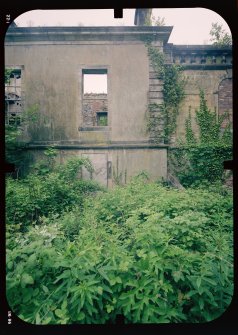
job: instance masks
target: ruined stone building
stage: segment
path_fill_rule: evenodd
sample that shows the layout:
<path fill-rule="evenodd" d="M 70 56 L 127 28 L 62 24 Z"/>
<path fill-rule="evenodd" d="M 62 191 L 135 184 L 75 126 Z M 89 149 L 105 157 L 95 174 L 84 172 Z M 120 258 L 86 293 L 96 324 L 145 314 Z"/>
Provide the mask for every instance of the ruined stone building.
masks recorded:
<path fill-rule="evenodd" d="M 5 104 L 6 108 L 6 125 L 10 122 L 20 122 L 22 110 L 37 105 L 40 118 L 35 124 L 28 127 L 25 135 L 29 141 L 29 149 L 36 160 L 42 156 L 43 149 L 52 144 L 58 149 L 58 159 L 63 162 L 69 156 L 88 156 L 92 162 L 95 171 L 91 177 L 84 171 L 84 178 L 94 178 L 103 184 L 110 187 L 116 178 L 125 183 L 133 176 L 142 171 L 147 171 L 152 180 L 167 176 L 167 153 L 168 145 L 164 143 L 153 143 L 147 129 L 148 105 L 152 103 L 159 104 L 163 102 L 163 83 L 158 78 L 148 56 L 148 51 L 144 41 L 148 37 L 153 40 L 153 45 L 166 55 L 167 64 L 177 63 L 184 66 L 184 75 L 187 79 L 185 97 L 180 109 L 174 141 L 184 134 L 184 123 L 190 109 L 193 116 L 199 105 L 199 89 L 203 89 L 209 108 L 216 110 L 218 115 L 227 111 L 232 112 L 232 61 L 231 48 L 202 45 L 172 45 L 168 41 L 173 27 L 132 26 L 134 27 L 34 27 L 28 28 L 10 27 L 5 37 L 5 67 L 13 70 L 6 86 Z"/>

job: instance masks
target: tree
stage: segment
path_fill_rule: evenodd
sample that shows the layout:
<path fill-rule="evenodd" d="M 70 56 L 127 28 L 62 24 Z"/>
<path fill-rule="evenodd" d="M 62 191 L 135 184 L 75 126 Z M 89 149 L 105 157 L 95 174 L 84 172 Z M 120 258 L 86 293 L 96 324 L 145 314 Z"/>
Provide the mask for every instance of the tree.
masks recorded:
<path fill-rule="evenodd" d="M 224 30 L 222 24 L 216 23 L 212 23 L 212 27 L 209 34 L 210 34 L 211 38 L 210 39 L 213 43 L 213 45 L 222 46 L 231 46 L 232 44 L 232 36 Z"/>

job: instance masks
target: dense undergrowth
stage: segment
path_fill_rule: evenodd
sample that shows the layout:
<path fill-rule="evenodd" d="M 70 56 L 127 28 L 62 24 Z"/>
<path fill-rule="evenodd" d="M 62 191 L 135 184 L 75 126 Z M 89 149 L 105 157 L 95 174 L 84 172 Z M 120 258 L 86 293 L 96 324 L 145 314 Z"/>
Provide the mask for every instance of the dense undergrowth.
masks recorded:
<path fill-rule="evenodd" d="M 11 229 L 16 230 L 25 231 L 28 225 L 39 223 L 44 216 L 51 216 L 54 214 L 58 216 L 65 211 L 70 211 L 76 205 L 82 210 L 85 196 L 94 193 L 102 188 L 94 181 L 90 180 L 82 180 L 79 176 L 80 170 L 84 168 L 92 172 L 92 167 L 90 161 L 84 158 L 72 158 L 64 165 L 53 165 L 52 163 L 46 162 L 34 166 L 34 172 L 30 173 L 26 178 L 21 179 L 7 178 L 6 185 L 6 218 L 8 225 L 11 225 Z"/>
<path fill-rule="evenodd" d="M 7 296 L 10 307 L 21 319 L 34 324 L 113 323 L 118 314 L 123 314 L 127 323 L 203 322 L 209 321 L 218 317 L 227 309 L 232 299 L 233 290 L 232 195 L 224 189 L 187 189 L 183 191 L 166 187 L 158 183 L 149 183 L 144 177 L 138 177 L 125 187 L 120 186 L 108 191 L 97 188 L 96 184 L 72 178 L 78 170 L 71 167 L 72 175 L 62 172 L 51 172 L 45 175 L 30 175 L 26 180 L 8 180 L 7 187 Z M 34 185 L 30 182 L 34 179 Z"/>

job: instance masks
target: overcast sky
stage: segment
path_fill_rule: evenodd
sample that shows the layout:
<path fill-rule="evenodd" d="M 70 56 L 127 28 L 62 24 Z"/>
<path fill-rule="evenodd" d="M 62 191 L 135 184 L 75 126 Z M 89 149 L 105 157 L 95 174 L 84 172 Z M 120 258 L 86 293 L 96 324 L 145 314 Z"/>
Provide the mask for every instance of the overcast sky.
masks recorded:
<path fill-rule="evenodd" d="M 179 44 L 211 44 L 209 33 L 213 22 L 217 22 L 223 25 L 223 28 L 228 32 L 230 32 L 229 28 L 225 20 L 215 12 L 204 8 L 190 8 L 166 9 L 153 9 L 153 15 L 156 17 L 164 18 L 166 25 L 174 27 L 169 40 L 170 43 Z M 110 9 L 106 10 L 100 10 L 35 10 L 24 13 L 15 19 L 16 24 L 21 27 L 28 26 L 76 26 L 80 25 L 87 26 L 133 26 L 135 9 L 123 9 L 123 19 L 114 19 L 114 11 Z"/>

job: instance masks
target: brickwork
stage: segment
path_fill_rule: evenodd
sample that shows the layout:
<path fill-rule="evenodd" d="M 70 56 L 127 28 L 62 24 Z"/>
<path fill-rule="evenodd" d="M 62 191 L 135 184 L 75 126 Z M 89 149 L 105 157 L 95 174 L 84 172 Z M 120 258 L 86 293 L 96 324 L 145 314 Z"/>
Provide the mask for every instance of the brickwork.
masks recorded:
<path fill-rule="evenodd" d="M 158 134 L 163 134 L 163 125 L 164 127 L 163 119 L 163 115 L 161 114 L 161 110 L 160 105 L 164 104 L 163 103 L 163 82 L 162 80 L 158 78 L 158 74 L 153 66 L 153 64 L 151 60 L 150 59 L 149 74 L 149 86 L 148 99 L 149 109 L 148 107 L 149 112 L 149 116 L 152 123 L 156 118 L 156 126 L 152 129 L 150 131 L 150 142 L 157 142 L 158 140 Z M 153 45 L 154 48 L 161 52 L 161 50 L 160 46 Z M 162 136 L 159 136 L 159 141 L 163 144 L 163 140 Z"/>
<path fill-rule="evenodd" d="M 223 79 L 219 86 L 218 97 L 218 112 L 220 116 L 227 112 L 228 112 L 229 118 L 231 121 L 232 119 L 232 80 L 230 79 Z M 223 129 L 227 124 L 227 121 L 224 121 L 222 125 Z"/>
<path fill-rule="evenodd" d="M 83 115 L 83 126 L 88 127 L 97 126 L 97 112 L 107 112 L 108 108 L 107 94 L 95 94 L 91 93 L 89 94 L 85 94 L 83 98 L 83 111 L 82 109 Z"/>

